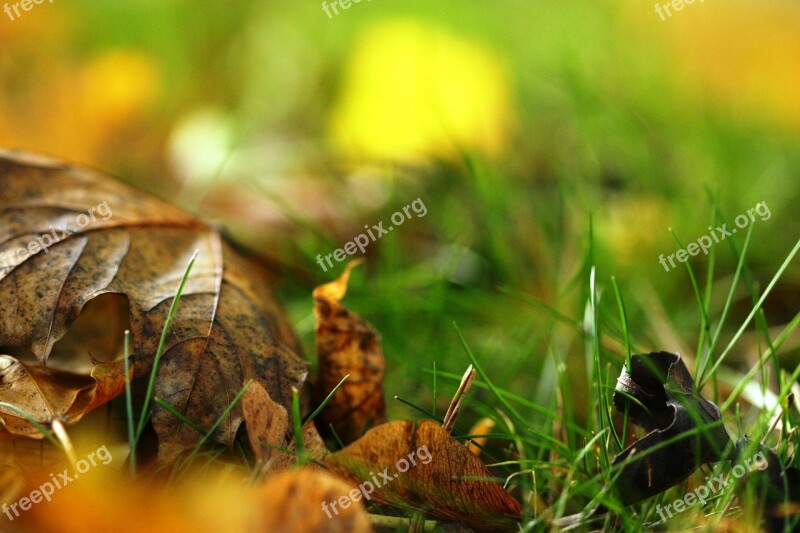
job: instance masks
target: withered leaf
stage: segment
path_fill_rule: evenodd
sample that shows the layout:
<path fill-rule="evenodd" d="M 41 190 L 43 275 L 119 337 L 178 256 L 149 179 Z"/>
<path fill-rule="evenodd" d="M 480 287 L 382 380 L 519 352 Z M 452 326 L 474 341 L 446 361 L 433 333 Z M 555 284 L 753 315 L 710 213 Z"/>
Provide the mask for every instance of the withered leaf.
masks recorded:
<path fill-rule="evenodd" d="M 291 470 L 269 477 L 261 489 L 263 506 L 261 510 L 263 521 L 259 530 L 273 532 L 365 533 L 372 531 L 371 521 L 360 499 L 346 483 L 319 469 L 305 468 L 298 470 Z M 340 499 L 345 502 L 346 507 L 340 504 Z"/>
<path fill-rule="evenodd" d="M 344 443 L 352 442 L 361 436 L 370 427 L 386 421 L 386 408 L 382 385 L 385 367 L 385 359 L 378 334 L 368 322 L 340 304 L 346 293 L 351 269 L 359 263 L 353 261 L 338 280 L 318 287 L 314 290 L 314 311 L 317 323 L 316 332 L 318 359 L 318 376 L 314 388 L 314 401 L 320 404 L 346 375 L 350 376 L 331 399 L 317 418 L 321 428 L 327 428 L 330 424 Z"/>
<path fill-rule="evenodd" d="M 10 356 L 0 354 L 0 402 L 11 404 L 25 412 L 41 425 L 48 426 L 56 419 L 62 420 L 69 424 L 76 423 L 87 413 L 124 392 L 126 379 L 123 361 L 96 364 L 89 376 L 24 364 Z M 0 404 L 0 434 L 5 433 L 17 437 L 44 438 L 41 432 L 27 419 L 19 413 Z"/>
<path fill-rule="evenodd" d="M 267 391 L 259 383 L 255 382 L 249 386 L 242 399 L 243 416 L 246 427 L 251 448 L 255 456 L 264 463 L 281 454 L 281 450 L 286 448 L 286 441 L 290 426 L 287 412 L 285 408 L 271 399 Z"/>
<path fill-rule="evenodd" d="M 318 431 L 313 419 L 305 423 L 302 428 L 304 449 L 309 459 L 318 463 L 324 464 L 330 454 L 324 440 Z M 294 438 L 290 445 L 290 450 L 295 450 L 297 445 Z"/>
<path fill-rule="evenodd" d="M 252 383 L 243 397 L 243 413 L 251 448 L 262 465 L 269 466 L 270 472 L 284 469 L 289 466 L 296 456 L 296 438 L 287 443 L 291 434 L 289 418 L 286 409 L 272 400 L 264 388 L 259 383 Z M 329 453 L 324 441 L 317 431 L 313 421 L 308 421 L 302 428 L 304 448 L 309 458 L 320 463 L 324 461 Z"/>
<path fill-rule="evenodd" d="M 503 527 L 511 527 L 521 514 L 521 505 L 494 480 L 484 464 L 467 447 L 455 440 L 437 422 L 425 420 L 416 424 L 411 421 L 392 422 L 373 428 L 359 440 L 328 458 L 327 465 L 330 470 L 355 486 L 369 482 L 376 487 L 370 498 L 388 504 L 412 507 L 439 518 L 458 522 L 478 530 L 496 530 Z"/>
<path fill-rule="evenodd" d="M 635 503 L 659 493 L 683 481 L 703 464 L 723 460 L 726 449 L 730 450 L 731 440 L 721 421 L 721 415 L 718 407 L 706 399 L 695 389 L 691 375 L 679 355 L 666 352 L 633 355 L 630 374 L 623 366 L 614 395 L 615 406 L 621 411 L 628 410 L 632 422 L 650 432 L 624 450 L 614 459 L 613 465 L 621 465 L 621 472 L 616 472 L 614 488 L 621 504 Z"/>
<path fill-rule="evenodd" d="M 309 366 L 298 356 L 299 346 L 280 307 L 269 288 L 267 275 L 259 266 L 238 254 L 216 231 L 172 205 L 156 199 L 96 171 L 30 155 L 0 151 L 0 255 L 9 264 L 0 270 L 0 346 L 27 347 L 44 363 L 56 341 L 64 336 L 86 303 L 102 293 L 124 294 L 129 300 L 133 348 L 137 358 L 136 378 L 139 384 L 149 374 L 169 308 L 190 257 L 198 250 L 198 258 L 172 324 L 157 380 L 154 394 L 208 431 L 250 378 L 262 383 L 274 401 L 288 407 L 292 388 L 301 388 Z M 197 432 L 158 406 L 152 420 L 159 442 L 159 459 L 169 461 L 197 444 Z M 243 415 L 238 405 L 213 435 L 215 441 L 232 446 Z M 33 244 L 48 234 L 55 240 L 45 252 Z"/>

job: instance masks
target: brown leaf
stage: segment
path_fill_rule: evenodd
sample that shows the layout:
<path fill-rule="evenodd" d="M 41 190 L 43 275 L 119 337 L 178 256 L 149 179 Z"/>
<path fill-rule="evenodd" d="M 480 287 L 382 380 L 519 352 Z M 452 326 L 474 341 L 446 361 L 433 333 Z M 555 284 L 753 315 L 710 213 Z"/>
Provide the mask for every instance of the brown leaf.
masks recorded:
<path fill-rule="evenodd" d="M 370 484 L 374 489 L 370 498 L 389 504 L 414 507 L 441 519 L 457 521 L 478 530 L 493 530 L 503 526 L 508 527 L 519 518 L 522 510 L 520 504 L 495 481 L 483 463 L 462 444 L 455 440 L 437 422 L 425 420 L 416 425 L 410 421 L 391 422 L 374 428 L 356 442 L 329 457 L 327 463 L 330 470 L 356 486 L 360 486 L 368 491 Z"/>
<path fill-rule="evenodd" d="M 262 516 L 264 521 L 259 531 L 295 533 L 293 532 L 363 533 L 372 531 L 371 522 L 362 502 L 358 500 L 360 493 L 342 481 L 327 473 L 316 469 L 306 468 L 299 470 L 287 471 L 269 478 L 261 489 L 263 500 Z"/>
<path fill-rule="evenodd" d="M 0 302 L 11 311 L 0 315 L 0 346 L 27 347 L 44 363 L 54 343 L 66 333 L 88 300 L 109 292 L 128 296 L 133 346 L 137 359 L 136 376 L 140 386 L 150 371 L 170 305 L 191 256 L 198 250 L 198 260 L 188 282 L 168 337 L 154 393 L 208 431 L 249 379 L 260 382 L 276 402 L 288 407 L 292 388 L 301 388 L 309 366 L 298 356 L 299 346 L 280 307 L 268 287 L 266 272 L 236 252 L 219 234 L 200 221 L 177 208 L 94 171 L 35 156 L 0 152 L 0 254 L 9 260 L 8 268 L 0 268 Z M 152 422 L 159 440 L 159 458 L 167 462 L 198 443 L 197 432 L 166 411 L 156 406 Z M 242 419 L 241 405 L 236 407 L 213 435 L 216 441 L 232 446 Z M 37 238 L 44 243 L 48 234 L 59 239 L 45 251 L 37 250 Z M 17 251 L 28 248 L 32 255 Z M 67 225 L 68 234 L 58 230 Z"/>
<path fill-rule="evenodd" d="M 257 527 L 260 519 L 258 491 L 250 488 L 239 472 L 226 471 L 219 465 L 212 465 L 200 476 L 190 476 L 167 485 L 145 476 L 131 480 L 125 469 L 113 468 L 115 461 L 106 466 L 99 465 L 55 494 L 50 502 L 44 501 L 21 513 L 11 525 L 21 524 L 20 531 L 34 531 L 66 533 L 134 533 L 138 532 L 161 533 L 196 532 L 200 531 L 234 533 L 268 531 Z M 46 473 L 43 478 L 34 480 L 34 485 L 22 495 L 27 495 L 44 481 L 50 481 Z"/>
<path fill-rule="evenodd" d="M 57 419 L 76 424 L 87 413 L 124 392 L 126 378 L 124 370 L 124 361 L 97 364 L 88 376 L 35 366 L 29 366 L 8 355 L 0 355 L 0 402 L 6 402 L 22 410 L 42 425 L 49 426 Z M 34 425 L 20 414 L 4 406 L 0 406 L 0 434 L 4 431 L 13 436 L 35 438 L 40 439 L 44 437 Z"/>
<path fill-rule="evenodd" d="M 243 415 L 251 448 L 256 457 L 261 461 L 265 463 L 277 455 L 281 454 L 280 450 L 286 448 L 286 441 L 290 426 L 286 409 L 272 400 L 266 390 L 259 383 L 255 382 L 248 387 L 242 400 Z"/>
<path fill-rule="evenodd" d="M 253 383 L 244 394 L 243 401 L 243 414 L 251 449 L 262 464 L 268 465 L 270 471 L 281 470 L 288 467 L 296 455 L 296 443 L 294 438 L 287 444 L 288 439 L 292 432 L 287 411 L 284 407 L 272 401 L 265 389 L 259 383 Z M 311 459 L 318 462 L 324 462 L 329 453 L 324 441 L 317 431 L 313 421 L 309 421 L 302 427 L 304 448 Z"/>
<path fill-rule="evenodd" d="M 317 323 L 316 332 L 318 359 L 318 375 L 314 390 L 315 403 L 321 403 L 348 373 L 349 378 L 331 399 L 317 419 L 322 429 L 332 425 L 338 435 L 345 444 L 357 439 L 371 426 L 382 423 L 386 420 L 385 400 L 382 387 L 385 365 L 385 360 L 378 333 L 368 322 L 339 303 L 346 294 L 350 271 L 359 262 L 351 262 L 339 279 L 314 289 L 314 310 Z"/>
<path fill-rule="evenodd" d="M 323 439 L 319 433 L 313 421 L 309 421 L 302 427 L 303 435 L 304 448 L 309 458 L 319 463 L 324 464 L 330 453 Z M 294 451 L 295 443 L 293 439 L 291 447 Z"/>

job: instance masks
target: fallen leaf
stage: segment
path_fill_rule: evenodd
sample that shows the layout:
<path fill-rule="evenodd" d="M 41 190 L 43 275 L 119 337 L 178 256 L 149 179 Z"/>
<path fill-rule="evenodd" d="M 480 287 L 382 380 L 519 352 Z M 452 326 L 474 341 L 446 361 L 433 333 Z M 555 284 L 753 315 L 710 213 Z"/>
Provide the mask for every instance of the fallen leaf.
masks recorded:
<path fill-rule="evenodd" d="M 0 401 L 13 405 L 32 417 L 35 421 L 44 426 L 50 426 L 56 418 L 72 425 L 77 422 L 87 413 L 124 392 L 126 380 L 124 361 L 96 364 L 89 376 L 24 364 L 10 356 L 0 354 Z M 45 436 L 27 419 L 19 413 L 7 407 L 0 405 L 0 433 L 5 432 L 12 436 L 41 439 Z"/>
<path fill-rule="evenodd" d="M 287 471 L 268 478 L 261 490 L 263 506 L 262 510 L 263 524 L 259 530 L 280 533 L 310 532 L 341 533 L 363 533 L 372 531 L 370 519 L 360 499 L 360 493 L 332 475 L 316 469 L 306 468 L 298 470 Z"/>
<path fill-rule="evenodd" d="M 99 465 L 54 494 L 49 502 L 43 500 L 26 511 L 19 509 L 20 515 L 12 525 L 20 523 L 21 531 L 51 531 L 61 533 L 135 533 L 139 532 L 162 533 L 217 531 L 228 533 L 249 533 L 255 531 L 268 531 L 257 527 L 260 519 L 258 491 L 250 488 L 240 472 L 225 471 L 217 465 L 209 465 L 209 469 L 202 476 L 190 476 L 183 480 L 166 486 L 157 480 L 141 477 L 131 480 L 125 469 L 113 469 L 114 462 L 107 466 Z M 49 479 L 46 476 L 31 488 Z"/>
<path fill-rule="evenodd" d="M 291 441 L 286 443 L 292 433 L 287 411 L 284 407 L 271 400 L 265 389 L 259 383 L 252 383 L 243 397 L 243 413 L 251 448 L 263 466 L 268 466 L 270 472 L 286 469 L 296 457 L 296 439 L 291 436 Z M 307 421 L 302 428 L 304 449 L 309 458 L 320 463 L 324 462 L 329 453 L 326 445 L 312 421 Z"/>
<path fill-rule="evenodd" d="M 329 457 L 327 463 L 330 470 L 355 486 L 373 487 L 374 491 L 369 497 L 385 504 L 415 508 L 437 518 L 459 522 L 477 530 L 494 530 L 505 527 L 512 527 L 520 517 L 522 510 L 520 504 L 494 480 L 484 464 L 467 447 L 455 440 L 435 421 L 423 420 L 418 425 L 410 421 L 391 422 L 374 428 L 356 442 Z"/>
<path fill-rule="evenodd" d="M 0 315 L 0 346 L 29 348 L 44 365 L 55 341 L 63 337 L 87 302 L 105 293 L 124 294 L 129 300 L 133 350 L 137 357 L 136 379 L 139 390 L 150 372 L 168 311 L 189 259 L 197 250 L 198 256 L 169 333 L 155 386 L 155 394 L 204 429 L 209 431 L 247 381 L 253 378 L 264 386 L 271 398 L 285 407 L 290 404 L 293 388 L 302 388 L 309 365 L 299 357 L 300 347 L 281 309 L 270 290 L 267 274 L 256 264 L 244 258 L 215 231 L 191 215 L 95 171 L 34 155 L 0 151 L 0 255 L 7 264 L 0 271 L 0 302 L 11 311 Z M 155 407 L 152 421 L 158 440 L 158 457 L 167 463 L 197 444 L 198 433 L 161 407 Z M 243 420 L 241 406 L 237 405 L 215 432 L 213 439 L 230 447 Z M 37 249 L 40 239 L 52 241 L 47 250 Z"/>
<path fill-rule="evenodd" d="M 332 425 L 340 439 L 346 444 L 358 439 L 370 427 L 386 421 L 386 408 L 382 385 L 385 367 L 385 359 L 378 334 L 372 326 L 362 318 L 340 304 L 346 293 L 351 270 L 359 262 L 351 262 L 338 280 L 318 287 L 314 290 L 314 311 L 317 323 L 316 332 L 318 359 L 318 374 L 314 389 L 314 401 L 320 405 L 346 375 L 350 376 L 327 404 L 317 418 L 322 428 Z"/>
<path fill-rule="evenodd" d="M 722 424 L 719 408 L 696 391 L 691 375 L 679 355 L 666 352 L 633 355 L 630 374 L 623 366 L 614 395 L 615 406 L 621 411 L 628 410 L 632 422 L 650 432 L 632 444 L 615 457 L 612 466 L 623 465 L 615 475 L 614 490 L 622 504 L 626 505 L 646 499 L 683 481 L 703 464 L 722 460 L 726 449 L 732 444 L 730 437 Z M 694 434 L 684 434 L 694 430 Z"/>
<path fill-rule="evenodd" d="M 243 416 L 246 427 L 251 448 L 255 456 L 263 463 L 267 463 L 274 457 L 286 454 L 280 450 L 286 449 L 286 441 L 290 426 L 287 412 L 285 408 L 271 399 L 267 391 L 258 383 L 254 382 L 248 388 L 242 399 Z"/>
<path fill-rule="evenodd" d="M 324 440 L 318 431 L 313 421 L 309 421 L 302 426 L 304 448 L 308 457 L 317 463 L 324 464 L 329 456 L 330 452 L 327 447 Z M 293 451 L 296 446 L 294 439 L 290 446 Z"/>

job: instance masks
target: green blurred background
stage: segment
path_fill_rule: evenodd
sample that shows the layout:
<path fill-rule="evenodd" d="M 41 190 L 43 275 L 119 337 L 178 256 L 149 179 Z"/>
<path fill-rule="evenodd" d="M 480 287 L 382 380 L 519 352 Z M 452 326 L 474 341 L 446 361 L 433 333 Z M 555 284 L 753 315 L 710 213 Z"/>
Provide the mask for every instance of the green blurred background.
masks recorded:
<path fill-rule="evenodd" d="M 596 265 L 603 325 L 610 333 L 603 359 L 618 367 L 625 351 L 613 338 L 621 330 L 609 278 L 616 275 L 626 302 L 635 348 L 679 351 L 691 360 L 701 321 L 686 269 L 664 271 L 657 259 L 678 249 L 667 228 L 672 227 L 684 243 L 700 238 L 714 220 L 713 196 L 728 220 L 765 201 L 772 218 L 756 221 L 747 262 L 757 285 L 763 289 L 800 235 L 797 211 L 800 153 L 800 6 L 795 0 L 696 2 L 662 21 L 653 3 L 628 0 L 512 1 L 364 0 L 332 17 L 315 1 L 55 0 L 38 5 L 14 20 L 0 13 L 0 145 L 42 152 L 101 168 L 213 221 L 277 269 L 276 286 L 311 357 L 314 352 L 310 289 L 341 272 L 343 265 L 323 273 L 315 261 L 419 197 L 429 210 L 368 247 L 368 264 L 356 273 L 346 302 L 382 331 L 388 362 L 386 391 L 429 408 L 434 403 L 431 367 L 460 374 L 467 363 L 451 323 L 456 322 L 496 383 L 552 408 L 559 368 L 566 368 L 578 404 L 588 393 L 582 326 L 525 299 L 553 306 L 570 319 L 583 320 L 590 259 Z M 800 274 L 795 262 L 765 306 L 768 323 L 777 328 L 795 314 Z M 727 242 L 717 246 L 711 316 L 715 321 L 737 264 Z M 751 368 L 759 341 L 747 334 L 729 359 L 732 372 Z M 753 305 L 743 288 L 737 292 L 731 323 L 739 325 Z M 788 367 L 798 363 L 798 341 L 793 339 L 780 355 Z M 689 261 L 704 280 L 709 258 L 701 255 Z M 439 412 L 455 384 L 439 385 Z M 392 416 L 413 416 L 406 406 L 391 401 Z"/>

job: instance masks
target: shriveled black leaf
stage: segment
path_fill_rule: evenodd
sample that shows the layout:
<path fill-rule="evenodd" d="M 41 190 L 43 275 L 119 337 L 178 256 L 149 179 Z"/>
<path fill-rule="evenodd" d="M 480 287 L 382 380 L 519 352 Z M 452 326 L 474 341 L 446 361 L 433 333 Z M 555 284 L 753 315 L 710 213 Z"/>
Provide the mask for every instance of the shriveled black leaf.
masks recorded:
<path fill-rule="evenodd" d="M 695 388 L 691 375 L 679 355 L 666 352 L 633 355 L 630 374 L 624 366 L 614 394 L 614 404 L 622 413 L 627 409 L 632 422 L 650 432 L 620 453 L 613 461 L 613 465 L 622 465 L 620 474 L 615 476 L 614 491 L 621 503 L 625 505 L 638 502 L 661 492 L 681 482 L 703 464 L 723 460 L 726 448 L 730 449 L 731 440 L 721 421 L 721 415 L 717 406 L 704 398 Z"/>

